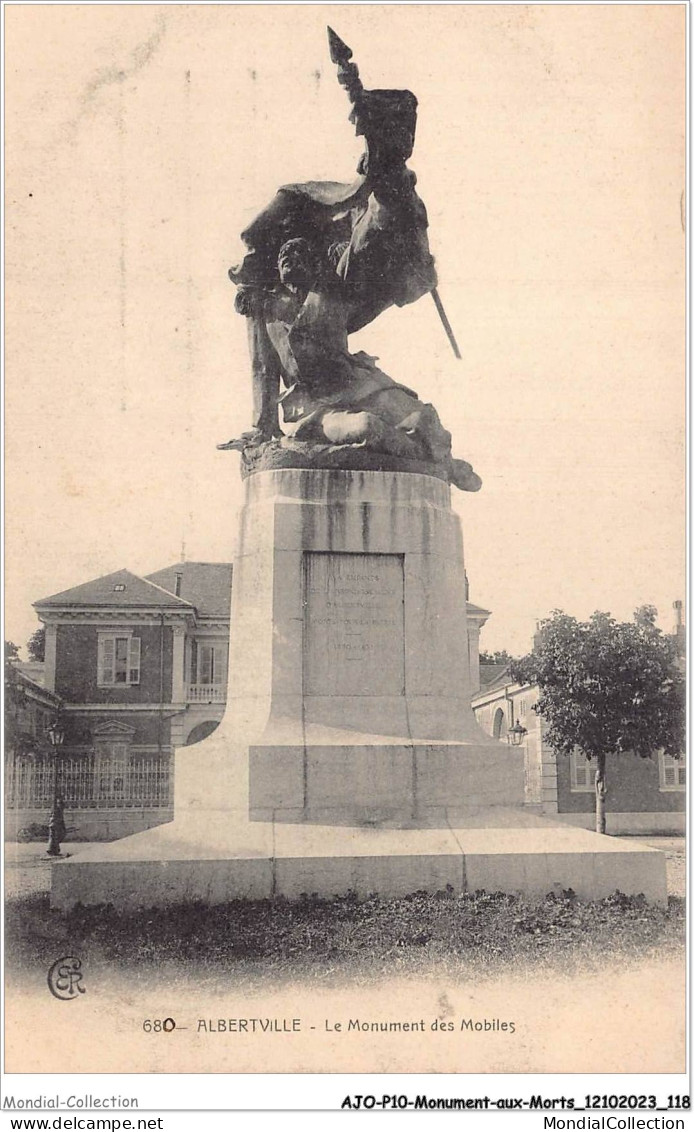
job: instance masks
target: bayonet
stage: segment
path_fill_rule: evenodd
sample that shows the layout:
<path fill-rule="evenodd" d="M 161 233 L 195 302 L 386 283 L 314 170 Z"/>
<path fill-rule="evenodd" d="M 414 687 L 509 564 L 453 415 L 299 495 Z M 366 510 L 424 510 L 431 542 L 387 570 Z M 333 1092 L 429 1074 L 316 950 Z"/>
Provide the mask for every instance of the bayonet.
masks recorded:
<path fill-rule="evenodd" d="M 431 290 L 431 295 L 455 356 L 458 360 L 462 360 L 456 339 L 436 287 Z"/>

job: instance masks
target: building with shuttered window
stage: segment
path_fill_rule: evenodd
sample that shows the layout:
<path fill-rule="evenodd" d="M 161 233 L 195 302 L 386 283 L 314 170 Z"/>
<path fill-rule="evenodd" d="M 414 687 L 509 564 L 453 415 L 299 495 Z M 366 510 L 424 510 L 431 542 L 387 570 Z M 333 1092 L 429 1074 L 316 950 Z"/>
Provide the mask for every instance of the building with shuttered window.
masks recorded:
<path fill-rule="evenodd" d="M 569 757 L 557 756 L 547 742 L 545 721 L 532 710 L 540 695 L 537 685 L 521 685 L 510 680 L 506 665 L 484 665 L 480 666 L 480 686 L 472 701 L 475 715 L 482 728 L 497 739 L 506 740 L 510 729 L 517 723 L 525 728 L 522 743 L 525 773 L 525 803 L 538 813 L 555 815 L 567 824 L 594 829 L 595 817 L 595 765 L 576 749 Z M 609 757 L 607 768 L 607 833 L 680 834 L 685 830 L 686 768 L 684 753 L 677 761 L 661 752 L 654 752 L 653 758 L 640 758 L 626 752 Z M 674 602 L 675 616 L 674 632 L 684 666 L 685 633 L 682 615 L 682 602 Z"/>
<path fill-rule="evenodd" d="M 174 748 L 203 740 L 219 724 L 226 704 L 232 564 L 183 562 L 142 578 L 124 569 L 35 602 L 35 609 L 46 630 L 45 661 L 40 679 L 48 694 L 62 705 L 66 737 L 60 757 L 61 792 L 65 796 L 67 824 L 76 836 L 92 839 L 112 839 L 172 820 Z M 7 751 L 7 835 L 46 823 L 51 804 L 52 752 L 38 742 L 33 753 Z M 468 601 L 469 656 L 473 685 L 479 681 L 479 631 L 490 613 Z"/>
<path fill-rule="evenodd" d="M 142 578 L 124 569 L 37 601 L 34 606 L 47 634 L 41 686 L 60 705 L 65 737 L 60 756 L 60 789 L 65 799 L 67 825 L 81 838 L 115 838 L 171 820 L 173 796 L 173 749 L 206 738 L 222 719 L 226 695 L 230 597 L 232 568 L 228 563 L 183 562 Z M 7 752 L 7 835 L 13 837 L 20 831 L 46 822 L 52 799 L 52 753 L 38 735 L 35 748 Z"/>

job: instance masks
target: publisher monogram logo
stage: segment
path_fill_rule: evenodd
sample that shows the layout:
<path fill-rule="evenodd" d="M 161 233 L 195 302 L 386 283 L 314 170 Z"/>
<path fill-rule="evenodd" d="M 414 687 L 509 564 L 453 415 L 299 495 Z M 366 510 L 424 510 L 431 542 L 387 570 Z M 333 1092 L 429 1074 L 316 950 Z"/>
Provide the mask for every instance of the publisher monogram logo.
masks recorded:
<path fill-rule="evenodd" d="M 86 988 L 81 985 L 83 978 L 81 971 L 82 963 L 80 959 L 72 956 L 68 956 L 55 961 L 49 969 L 47 980 L 49 990 L 59 1000 L 70 1000 L 86 992 Z"/>

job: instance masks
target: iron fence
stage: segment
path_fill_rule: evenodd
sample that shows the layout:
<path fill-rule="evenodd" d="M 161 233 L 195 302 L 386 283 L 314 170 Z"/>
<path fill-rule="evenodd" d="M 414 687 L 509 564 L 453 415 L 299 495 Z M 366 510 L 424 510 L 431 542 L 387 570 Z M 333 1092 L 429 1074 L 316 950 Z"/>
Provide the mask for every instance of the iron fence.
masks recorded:
<path fill-rule="evenodd" d="M 167 808 L 172 805 L 173 761 L 170 753 L 129 753 L 124 758 L 108 759 L 94 752 L 59 756 L 59 790 L 67 809 Z M 16 754 L 7 758 L 5 770 L 5 794 L 8 807 L 19 809 L 49 809 L 53 799 L 54 761 L 51 755 L 38 754 L 34 755 Z"/>

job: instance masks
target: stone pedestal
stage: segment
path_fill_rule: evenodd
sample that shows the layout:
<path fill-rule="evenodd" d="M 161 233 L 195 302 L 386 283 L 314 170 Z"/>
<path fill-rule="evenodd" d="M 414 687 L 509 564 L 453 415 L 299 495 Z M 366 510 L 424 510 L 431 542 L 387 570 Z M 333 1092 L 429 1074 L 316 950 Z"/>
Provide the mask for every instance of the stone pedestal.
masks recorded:
<path fill-rule="evenodd" d="M 233 583 L 228 698 L 224 722 L 208 741 L 176 753 L 176 820 L 210 811 L 247 808 L 251 820 L 348 822 L 430 822 L 432 813 L 450 806 L 521 805 L 524 799 L 522 754 L 482 733 L 471 711 L 462 537 L 459 520 L 451 509 L 449 485 L 428 476 L 386 472 L 282 469 L 249 477 Z"/>
<path fill-rule="evenodd" d="M 185 900 L 377 891 L 391 895 L 444 887 L 518 890 L 535 895 L 570 886 L 584 897 L 642 891 L 653 900 L 665 900 L 664 858 L 653 850 L 636 849 L 584 831 L 560 829 L 523 811 L 524 777 L 522 751 L 492 739 L 478 728 L 471 709 L 462 535 L 447 484 L 431 476 L 406 472 L 282 468 L 249 475 L 233 577 L 228 698 L 224 720 L 208 740 L 176 751 L 174 823 L 77 854 L 53 867 L 53 905 L 109 901 L 117 905 L 158 904 Z"/>

